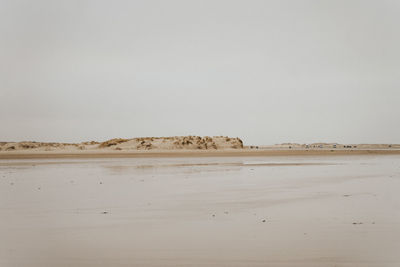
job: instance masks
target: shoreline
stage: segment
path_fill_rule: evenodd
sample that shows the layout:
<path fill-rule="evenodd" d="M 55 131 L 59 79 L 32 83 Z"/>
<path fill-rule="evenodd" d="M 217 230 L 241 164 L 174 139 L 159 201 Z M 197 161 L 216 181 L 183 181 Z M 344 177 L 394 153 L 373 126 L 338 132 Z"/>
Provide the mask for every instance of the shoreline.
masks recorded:
<path fill-rule="evenodd" d="M 169 151 L 97 151 L 81 151 L 77 152 L 55 151 L 50 151 L 46 152 L 40 151 L 28 152 L 24 151 L 6 152 L 0 152 L 0 159 L 38 159 L 61 158 L 157 158 L 176 157 L 180 158 L 189 157 L 253 157 L 276 156 L 329 156 L 368 155 L 400 155 L 400 150 L 394 149 L 390 150 L 380 149 L 364 149 L 342 150 L 329 149 L 325 150 L 299 150 L 293 149 L 289 150 L 285 149 L 263 150 L 250 150 L 245 149 L 241 150 L 227 150 L 205 151 L 187 150 L 181 151 L 177 150 Z"/>

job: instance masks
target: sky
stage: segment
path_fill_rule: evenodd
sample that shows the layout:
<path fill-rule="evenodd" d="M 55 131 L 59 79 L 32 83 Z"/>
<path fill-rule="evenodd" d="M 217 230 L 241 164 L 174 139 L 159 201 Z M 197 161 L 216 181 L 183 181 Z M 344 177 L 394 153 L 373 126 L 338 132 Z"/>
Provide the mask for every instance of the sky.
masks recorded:
<path fill-rule="evenodd" d="M 0 0 L 0 141 L 21 141 L 25 140 L 75 142 L 123 137 L 197 135 L 241 137 L 245 144 L 265 145 L 285 142 L 400 143 L 400 1 L 340 0 L 288 0 L 264 1 L 206 0 L 112 1 Z"/>

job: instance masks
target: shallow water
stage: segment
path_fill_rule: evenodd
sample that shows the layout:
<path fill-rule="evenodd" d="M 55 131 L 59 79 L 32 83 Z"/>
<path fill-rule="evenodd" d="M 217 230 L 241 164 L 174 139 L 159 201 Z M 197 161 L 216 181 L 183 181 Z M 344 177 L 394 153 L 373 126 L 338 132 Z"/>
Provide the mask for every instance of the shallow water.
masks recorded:
<path fill-rule="evenodd" d="M 21 160 L 0 160 L 0 266 L 241 266 L 400 266 L 400 156 L 381 156 L 290 157 L 202 158 L 168 158 Z"/>

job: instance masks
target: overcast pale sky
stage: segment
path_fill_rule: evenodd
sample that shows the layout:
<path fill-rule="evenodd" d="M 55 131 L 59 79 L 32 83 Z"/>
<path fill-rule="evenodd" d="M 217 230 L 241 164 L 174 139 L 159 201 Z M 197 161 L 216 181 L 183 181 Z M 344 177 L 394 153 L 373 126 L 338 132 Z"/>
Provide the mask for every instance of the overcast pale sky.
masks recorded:
<path fill-rule="evenodd" d="M 301 1 L 297 0 L 255 1 L 212 0 L 152 1 L 66 1 L 38 1 L 0 0 L 0 140 L 67 141 L 101 140 L 116 137 L 191 135 L 225 135 L 242 137 L 246 144 L 269 144 L 285 142 L 400 143 L 400 1 L 364 0 Z"/>

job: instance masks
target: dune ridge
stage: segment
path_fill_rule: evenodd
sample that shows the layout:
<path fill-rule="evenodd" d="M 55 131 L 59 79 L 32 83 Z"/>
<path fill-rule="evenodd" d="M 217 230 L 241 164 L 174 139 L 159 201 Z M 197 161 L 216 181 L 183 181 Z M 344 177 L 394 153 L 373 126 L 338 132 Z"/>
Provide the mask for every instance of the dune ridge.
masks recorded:
<path fill-rule="evenodd" d="M 125 138 L 115 138 L 102 142 L 92 141 L 77 143 L 66 143 L 44 142 L 27 141 L 19 142 L 0 142 L 0 151 L 72 151 L 91 150 L 95 151 L 100 150 L 123 150 L 127 151 L 138 150 L 216 150 L 239 149 L 243 149 L 243 141 L 239 138 L 234 138 L 226 136 L 217 136 L 211 137 L 207 136 L 203 137 L 199 136 L 174 136 L 172 137 L 144 137 L 124 139 Z"/>

